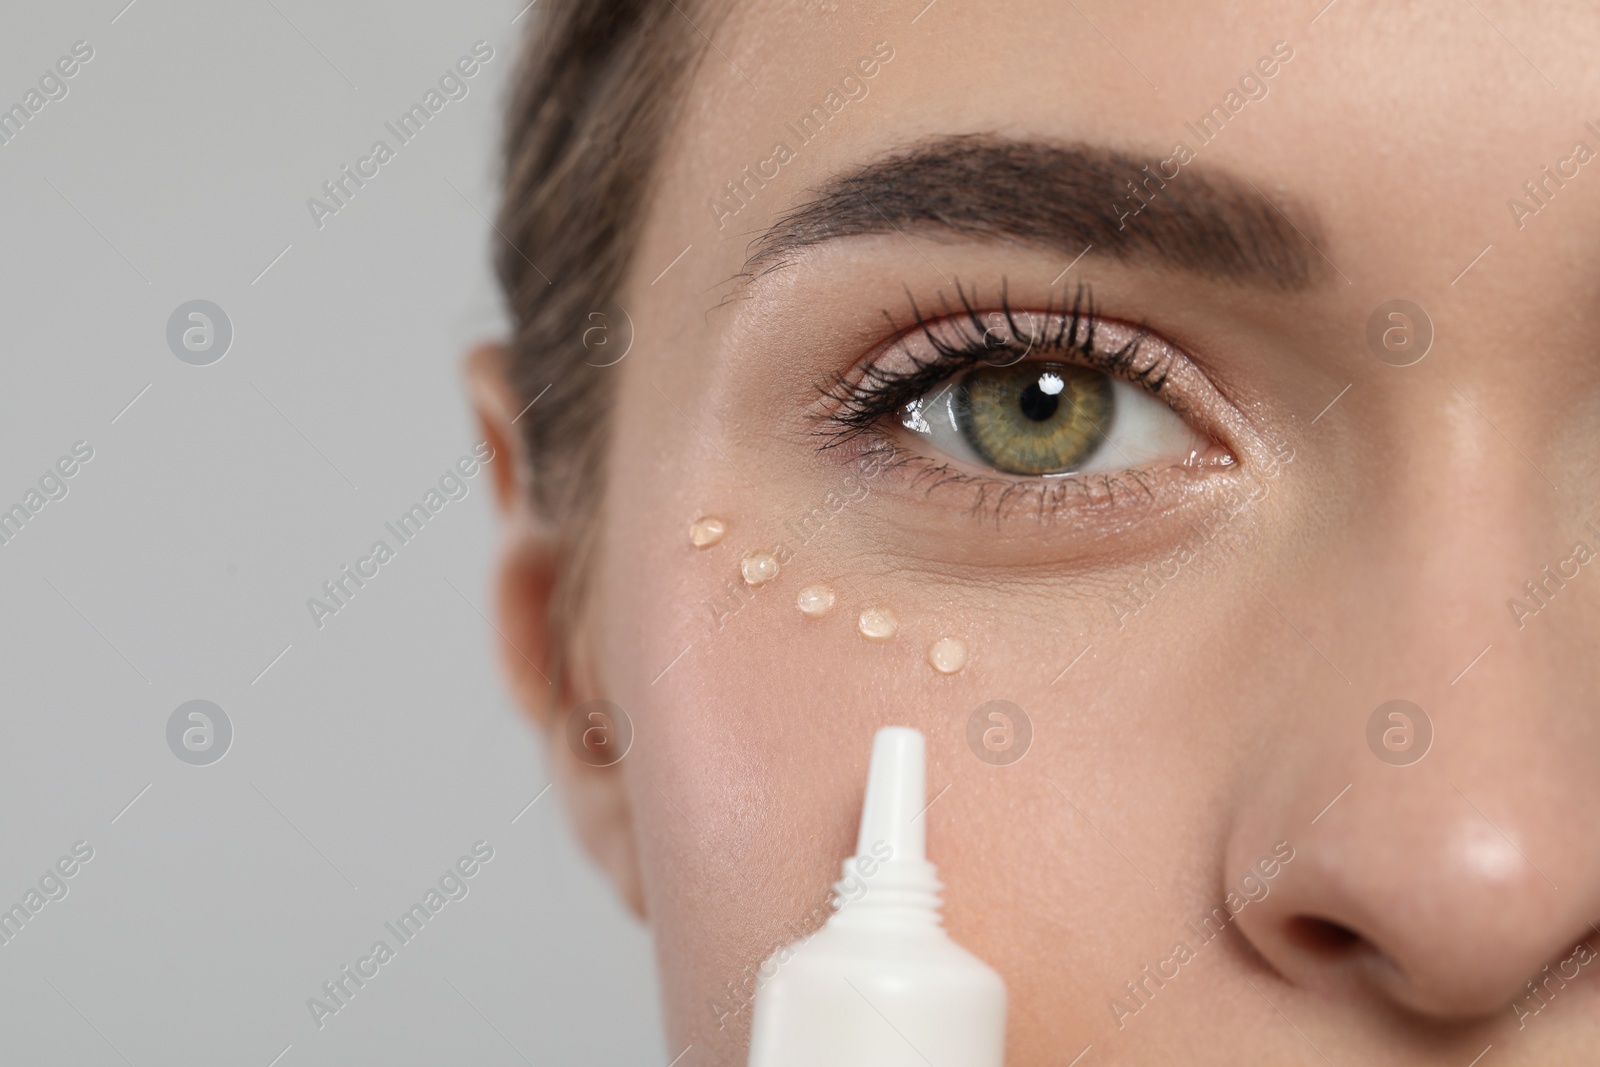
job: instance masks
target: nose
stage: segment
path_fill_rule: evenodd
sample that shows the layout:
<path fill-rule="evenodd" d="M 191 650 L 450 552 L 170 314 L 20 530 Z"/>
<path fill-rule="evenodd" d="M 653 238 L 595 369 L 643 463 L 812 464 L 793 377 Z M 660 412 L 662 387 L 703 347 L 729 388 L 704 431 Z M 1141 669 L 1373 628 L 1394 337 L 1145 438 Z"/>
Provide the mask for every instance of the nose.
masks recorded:
<path fill-rule="evenodd" d="M 1338 773 L 1313 775 L 1320 791 L 1304 788 L 1282 809 L 1286 817 L 1269 833 L 1236 837 L 1229 862 L 1230 884 L 1245 903 L 1236 918 L 1241 931 L 1282 976 L 1298 985 L 1344 996 L 1383 998 L 1421 1015 L 1455 1019 L 1499 1012 L 1534 990 L 1583 940 L 1600 946 L 1591 918 L 1600 915 L 1592 819 L 1574 815 L 1574 797 L 1548 785 L 1512 794 L 1481 775 L 1447 773 L 1444 760 L 1407 767 L 1384 766 L 1367 754 L 1374 768 L 1342 763 L 1344 786 Z M 1560 769 L 1521 767 L 1516 770 L 1552 782 L 1572 778 Z"/>
<path fill-rule="evenodd" d="M 1476 492 L 1465 492 L 1427 455 L 1412 453 L 1414 481 L 1376 494 L 1366 520 L 1319 558 L 1318 574 L 1269 580 L 1266 590 L 1292 616 L 1295 604 L 1341 605 L 1287 638 L 1310 641 L 1348 680 L 1314 659 L 1284 695 L 1296 709 L 1269 741 L 1236 810 L 1223 865 L 1239 931 L 1286 982 L 1341 997 L 1377 998 L 1424 1017 L 1459 1019 L 1538 1007 L 1600 943 L 1600 798 L 1600 733 L 1592 636 L 1600 622 L 1600 561 L 1547 596 L 1536 627 L 1506 604 L 1550 563 L 1558 573 L 1579 539 L 1600 545 L 1575 519 L 1553 519 L 1550 500 L 1530 497 L 1507 509 L 1462 505 L 1528 482 L 1515 454 L 1502 460 L 1485 446 L 1471 472 Z M 1416 703 L 1387 707 L 1398 696 Z"/>

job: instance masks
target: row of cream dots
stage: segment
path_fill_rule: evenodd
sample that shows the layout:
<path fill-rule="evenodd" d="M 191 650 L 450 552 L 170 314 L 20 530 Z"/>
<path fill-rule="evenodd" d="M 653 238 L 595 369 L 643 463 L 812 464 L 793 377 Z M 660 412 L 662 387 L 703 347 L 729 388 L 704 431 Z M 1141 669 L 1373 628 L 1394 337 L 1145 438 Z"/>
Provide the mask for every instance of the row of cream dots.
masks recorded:
<path fill-rule="evenodd" d="M 954 674 L 964 668 L 968 654 L 966 644 L 959 638 L 946 636 L 933 643 L 927 651 L 928 663 L 941 674 Z M 856 623 L 863 638 L 877 642 L 891 641 L 898 633 L 898 620 L 891 610 L 870 605 L 862 610 Z M 755 587 L 769 583 L 779 577 L 779 563 L 770 553 L 756 552 L 743 558 L 740 564 L 741 576 L 748 586 Z M 796 607 L 807 618 L 819 619 L 830 613 L 836 601 L 835 592 L 827 585 L 818 584 L 805 587 L 797 594 Z M 691 523 L 690 540 L 695 547 L 703 549 L 714 546 L 722 540 L 728 525 L 720 518 L 704 516 Z"/>

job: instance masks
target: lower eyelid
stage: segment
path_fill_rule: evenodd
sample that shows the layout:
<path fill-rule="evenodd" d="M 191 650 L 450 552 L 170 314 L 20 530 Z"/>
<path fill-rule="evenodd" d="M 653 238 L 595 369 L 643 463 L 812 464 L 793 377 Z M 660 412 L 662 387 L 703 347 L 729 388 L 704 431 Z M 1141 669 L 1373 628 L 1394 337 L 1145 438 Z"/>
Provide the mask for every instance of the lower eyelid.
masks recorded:
<path fill-rule="evenodd" d="M 1108 522 L 1133 507 L 1140 516 L 1148 515 L 1152 506 L 1163 511 L 1181 501 L 1196 471 L 1175 466 L 1167 469 L 1126 469 L 1040 477 L 1014 476 L 991 471 L 971 471 L 906 448 L 885 435 L 865 444 L 864 451 L 876 455 L 881 489 L 889 493 L 902 492 L 918 503 L 940 503 L 959 514 L 984 521 L 997 521 L 1016 516 L 1030 517 L 1044 523 L 1069 515 L 1074 523 L 1090 516 L 1103 516 Z"/>

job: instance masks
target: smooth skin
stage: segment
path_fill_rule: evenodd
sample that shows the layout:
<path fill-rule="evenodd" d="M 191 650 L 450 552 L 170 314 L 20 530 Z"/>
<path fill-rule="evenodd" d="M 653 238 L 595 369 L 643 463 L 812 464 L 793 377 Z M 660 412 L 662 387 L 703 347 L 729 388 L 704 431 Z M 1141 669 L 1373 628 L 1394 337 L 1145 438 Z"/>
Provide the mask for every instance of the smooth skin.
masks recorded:
<path fill-rule="evenodd" d="M 1506 202 L 1584 141 L 1600 151 L 1599 15 L 1592 6 L 1498 2 L 1150 4 L 937 1 L 848 6 L 750 0 L 719 24 L 660 168 L 623 303 L 637 329 L 631 354 L 610 371 L 614 423 L 593 582 L 562 692 L 547 682 L 556 534 L 527 504 L 503 352 L 485 347 L 469 363 L 476 405 L 497 453 L 506 534 L 499 607 L 508 676 L 546 735 L 565 803 L 590 850 L 655 933 L 673 1054 L 692 1044 L 683 1064 L 743 1064 L 749 974 L 825 897 L 853 841 L 872 730 L 893 723 L 928 736 L 928 849 L 941 870 L 951 934 L 1001 972 L 1011 993 L 1008 1064 L 1100 1063 L 1451 1064 L 1592 1064 L 1600 983 L 1579 942 L 1600 943 L 1600 744 L 1595 704 L 1600 565 L 1586 565 L 1521 619 L 1508 606 L 1600 523 L 1600 161 L 1583 167 L 1520 225 Z M 817 384 L 861 365 L 908 319 L 907 293 L 932 308 L 959 283 L 992 298 L 1005 280 L 1013 307 L 1042 309 L 1087 282 L 1104 316 L 1147 326 L 1192 360 L 1197 418 L 1237 464 L 1179 478 L 1170 494 L 975 515 L 969 490 L 884 472 L 863 499 L 833 511 L 851 457 L 816 447 Z M 962 133 L 1107 147 L 1158 160 L 1280 40 L 1294 55 L 1192 164 L 1245 178 L 1314 240 L 1314 283 L 1292 293 L 1090 253 L 1061 278 L 1070 256 L 1023 244 L 922 230 L 828 241 L 748 283 L 737 279 L 753 238 L 836 174 L 928 137 Z M 895 51 L 868 86 L 723 228 L 707 205 L 882 40 Z M 603 771 L 579 763 L 563 740 L 567 712 L 596 697 L 626 708 L 637 734 L 628 756 Z M 1425 308 L 1436 338 L 1421 363 L 1397 368 L 1375 358 L 1365 335 L 1374 308 L 1397 298 Z M 1172 553 L 1227 492 L 1264 490 L 1139 610 L 1127 612 L 1126 587 Z M 1406 767 L 1380 761 L 1366 740 L 1373 709 L 1398 697 L 1424 708 L 1435 735 L 1425 758 Z M 967 717 L 993 698 L 1024 708 L 1035 736 L 1021 762 L 994 767 L 968 749 Z M 789 555 L 776 582 L 735 598 L 742 554 L 785 544 Z M 1254 873 L 1266 890 L 1208 944 L 1191 931 Z M 854 617 L 868 603 L 891 607 L 902 622 L 894 642 L 862 641 Z M 953 677 L 929 669 L 926 648 L 946 634 L 968 642 L 971 661 Z M 794 595 L 813 581 L 834 585 L 840 604 L 821 621 L 801 616 Z M 695 550 L 687 527 L 704 513 L 729 520 L 722 544 Z M 787 526 L 825 502 L 832 516 L 808 542 Z M 1194 953 L 1163 986 L 1144 979 L 1171 957 L 1178 941 Z M 1259 864 L 1283 841 L 1294 857 L 1261 880 Z"/>

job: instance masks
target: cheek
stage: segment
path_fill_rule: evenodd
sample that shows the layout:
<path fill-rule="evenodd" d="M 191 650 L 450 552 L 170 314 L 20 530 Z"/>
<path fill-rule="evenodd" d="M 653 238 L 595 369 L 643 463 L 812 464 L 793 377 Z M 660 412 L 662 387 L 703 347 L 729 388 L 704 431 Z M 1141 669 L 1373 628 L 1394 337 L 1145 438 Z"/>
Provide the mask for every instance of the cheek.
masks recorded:
<path fill-rule="evenodd" d="M 929 851 L 946 886 L 946 923 L 952 935 L 1002 972 L 1021 1011 L 1058 1020 L 1064 1042 L 1082 1018 L 1059 1013 L 1060 1003 L 1084 1004 L 1082 1019 L 1103 1008 L 1106 993 L 1171 944 L 1130 946 L 1133 931 L 1159 929 L 1169 943 L 1171 902 L 1139 874 L 1202 868 L 1219 831 L 1199 810 L 1235 773 L 1215 741 L 1235 712 L 1205 702 L 1247 667 L 1261 612 L 1224 620 L 1216 607 L 1234 600 L 1211 569 L 1191 570 L 1120 630 L 1108 605 L 1111 578 L 995 572 L 983 583 L 951 578 L 950 549 L 897 536 L 886 494 L 844 508 L 813 533 L 802 523 L 845 475 L 821 474 L 809 452 L 749 451 L 719 436 L 720 454 L 688 422 L 715 427 L 686 384 L 674 385 L 670 407 L 649 384 L 619 411 L 614 463 L 595 585 L 600 684 L 634 721 L 635 744 L 623 763 L 673 1040 L 735 1052 L 749 1025 L 749 976 L 766 958 L 815 925 L 854 843 L 872 736 L 880 725 L 914 725 L 928 740 Z M 891 609 L 899 623 L 891 638 L 867 641 L 858 628 L 861 611 L 874 606 Z M 942 675 L 930 661 L 930 648 L 956 637 L 968 650 L 961 669 Z M 758 550 L 783 560 L 775 577 L 752 588 L 739 565 Z M 832 610 L 808 616 L 798 605 L 802 590 L 819 584 L 835 591 Z M 707 514 L 725 520 L 721 540 L 696 548 L 690 527 Z M 973 714 L 996 699 L 1020 707 L 1023 720 L 1000 723 Z M 1040 952 L 1084 962 L 1040 975 Z M 1083 923 L 1041 929 L 1037 916 L 1081 914 Z M 1022 759 L 1008 759 L 1006 744 L 1028 746 Z"/>

